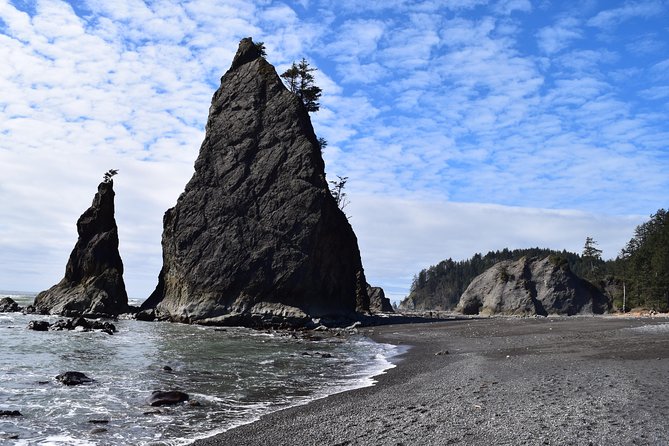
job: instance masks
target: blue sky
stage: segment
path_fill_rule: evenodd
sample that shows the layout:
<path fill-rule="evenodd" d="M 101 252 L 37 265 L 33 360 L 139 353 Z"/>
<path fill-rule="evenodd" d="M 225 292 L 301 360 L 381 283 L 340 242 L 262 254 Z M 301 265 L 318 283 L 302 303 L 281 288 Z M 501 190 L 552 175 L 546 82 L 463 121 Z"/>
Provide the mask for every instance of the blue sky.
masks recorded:
<path fill-rule="evenodd" d="M 175 201 L 193 172 L 211 97 L 232 59 L 240 38 L 250 36 L 265 43 L 269 60 L 280 72 L 304 56 L 318 69 L 317 82 L 324 90 L 321 110 L 311 116 L 317 133 L 330 142 L 324 153 L 328 177 L 348 176 L 349 216 L 358 237 L 369 282 L 384 287 L 394 300 L 406 295 L 414 273 L 445 258 L 464 259 L 479 251 L 537 246 L 580 252 L 587 235 L 596 238 L 606 257 L 614 257 L 638 225 L 659 208 L 666 208 L 669 185 L 669 6 L 666 0 L 608 1 L 451 0 L 431 1 L 371 0 L 235 1 L 0 1 L 0 238 L 0 288 L 40 291 L 59 281 L 76 238 L 75 220 L 88 207 L 103 172 L 116 167 L 117 214 L 127 286 L 131 297 L 145 298 L 155 285 L 161 262 L 162 215 Z"/>

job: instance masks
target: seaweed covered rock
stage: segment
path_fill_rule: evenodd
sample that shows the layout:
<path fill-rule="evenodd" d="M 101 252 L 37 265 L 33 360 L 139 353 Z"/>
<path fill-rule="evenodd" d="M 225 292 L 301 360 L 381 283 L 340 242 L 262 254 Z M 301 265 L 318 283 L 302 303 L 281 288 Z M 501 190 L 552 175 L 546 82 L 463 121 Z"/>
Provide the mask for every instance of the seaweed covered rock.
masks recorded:
<path fill-rule="evenodd" d="M 100 183 L 92 204 L 77 221 L 78 239 L 68 261 L 64 277 L 60 282 L 49 289 L 38 294 L 33 305 L 38 312 L 70 316 L 116 316 L 128 310 L 128 300 L 123 277 L 123 266 L 118 247 L 119 243 L 117 226 L 114 215 L 114 199 L 113 182 L 109 180 Z"/>
<path fill-rule="evenodd" d="M 156 289 L 142 306 L 144 310 L 154 308 L 163 317 L 182 322 L 225 322 L 251 320 L 248 315 L 262 315 L 275 322 L 283 318 L 298 322 L 321 316 L 347 317 L 369 309 L 367 289 L 356 237 L 346 217 L 338 207 L 328 188 L 321 151 L 307 111 L 298 96 L 287 90 L 272 65 L 267 62 L 251 39 L 242 39 L 231 67 L 222 78 L 220 87 L 213 96 L 204 138 L 195 166 L 195 172 L 174 207 L 165 213 L 162 239 L 163 263 Z"/>
<path fill-rule="evenodd" d="M 502 261 L 474 279 L 462 295 L 456 310 L 465 314 L 501 315 L 550 315 L 602 314 L 610 310 L 610 302 L 595 286 L 573 274 L 566 263 L 552 256 L 541 259 L 524 257 L 517 261 Z"/>

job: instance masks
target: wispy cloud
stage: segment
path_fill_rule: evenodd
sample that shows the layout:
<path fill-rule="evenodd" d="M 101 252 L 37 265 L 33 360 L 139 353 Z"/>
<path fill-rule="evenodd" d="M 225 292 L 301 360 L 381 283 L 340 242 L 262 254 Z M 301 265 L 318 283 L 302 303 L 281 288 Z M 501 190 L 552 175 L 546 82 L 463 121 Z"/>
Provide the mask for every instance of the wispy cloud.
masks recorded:
<path fill-rule="evenodd" d="M 566 17 L 558 20 L 554 25 L 543 28 L 537 33 L 537 44 L 541 51 L 547 54 L 551 55 L 565 49 L 574 41 L 582 38 L 581 24 L 579 20 L 573 17 Z"/>
<path fill-rule="evenodd" d="M 587 24 L 594 27 L 610 29 L 628 20 L 636 18 L 647 18 L 660 13 L 666 10 L 666 3 L 659 1 L 640 1 L 636 2 L 628 2 L 623 6 L 598 12 L 595 16 L 588 20 Z"/>
<path fill-rule="evenodd" d="M 508 15 L 516 11 L 521 12 L 530 12 L 532 9 L 532 3 L 528 0 L 500 0 L 495 4 L 493 8 L 496 13 L 504 15 Z"/>

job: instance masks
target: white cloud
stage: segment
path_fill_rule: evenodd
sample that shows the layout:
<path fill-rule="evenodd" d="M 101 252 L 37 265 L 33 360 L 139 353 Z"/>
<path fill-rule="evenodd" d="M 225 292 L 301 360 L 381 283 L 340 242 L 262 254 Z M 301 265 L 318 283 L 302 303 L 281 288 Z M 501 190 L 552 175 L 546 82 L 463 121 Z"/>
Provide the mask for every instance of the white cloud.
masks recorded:
<path fill-rule="evenodd" d="M 489 4 L 489 0 L 442 0 L 439 5 L 448 9 L 455 10 L 465 10 L 474 8 L 478 6 L 485 5 Z"/>
<path fill-rule="evenodd" d="M 566 17 L 557 21 L 555 25 L 543 28 L 537 33 L 537 44 L 540 50 L 547 54 L 553 54 L 561 51 L 568 47 L 574 41 L 579 39 L 583 36 L 578 19 L 571 17 Z"/>
<path fill-rule="evenodd" d="M 394 301 L 407 296 L 413 275 L 422 269 L 446 259 L 465 260 L 477 253 L 486 253 L 491 250 L 538 247 L 581 252 L 586 237 L 590 236 L 599 242 L 604 258 L 614 258 L 632 235 L 635 227 L 646 219 L 642 216 L 618 217 L 577 211 L 511 207 L 487 204 L 449 202 L 441 200 L 427 200 L 414 197 L 398 198 L 360 193 L 350 196 L 351 200 L 348 210 L 361 247 L 367 279 L 373 285 L 382 286 Z"/>
<path fill-rule="evenodd" d="M 601 28 L 611 29 L 625 21 L 636 18 L 648 18 L 658 14 L 666 10 L 662 1 L 639 1 L 637 2 L 630 2 L 621 7 L 602 11 L 598 13 L 586 23 L 590 26 Z"/>
<path fill-rule="evenodd" d="M 500 0 L 494 7 L 494 11 L 499 14 L 508 15 L 516 11 L 525 12 L 530 12 L 532 9 L 532 3 L 528 0 Z"/>
<path fill-rule="evenodd" d="M 657 86 L 646 89 L 641 92 L 642 96 L 650 100 L 660 100 L 664 99 L 669 98 L 669 85 L 664 85 L 660 86 Z"/>
<path fill-rule="evenodd" d="M 656 79 L 663 81 L 669 81 L 669 58 L 664 60 L 655 64 L 651 68 L 651 72 Z"/>

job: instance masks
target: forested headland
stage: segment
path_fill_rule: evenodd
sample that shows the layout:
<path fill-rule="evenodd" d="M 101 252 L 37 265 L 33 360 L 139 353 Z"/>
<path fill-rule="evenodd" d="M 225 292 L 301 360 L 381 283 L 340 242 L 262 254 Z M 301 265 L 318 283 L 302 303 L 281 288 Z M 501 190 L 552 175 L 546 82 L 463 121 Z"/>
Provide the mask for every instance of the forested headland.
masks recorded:
<path fill-rule="evenodd" d="M 646 222 L 638 226 L 629 242 L 623 247 L 615 259 L 603 260 L 595 240 L 587 236 L 582 253 L 537 248 L 491 251 L 484 255 L 478 253 L 466 260 L 455 261 L 450 258 L 423 270 L 414 276 L 409 295 L 400 304 L 401 309 L 450 310 L 455 308 L 462 294 L 473 279 L 502 260 L 517 260 L 523 257 L 552 257 L 554 262 L 568 265 L 572 272 L 596 285 L 612 300 L 614 309 L 628 311 L 633 308 L 642 308 L 664 312 L 669 310 L 669 212 L 661 208 Z"/>

